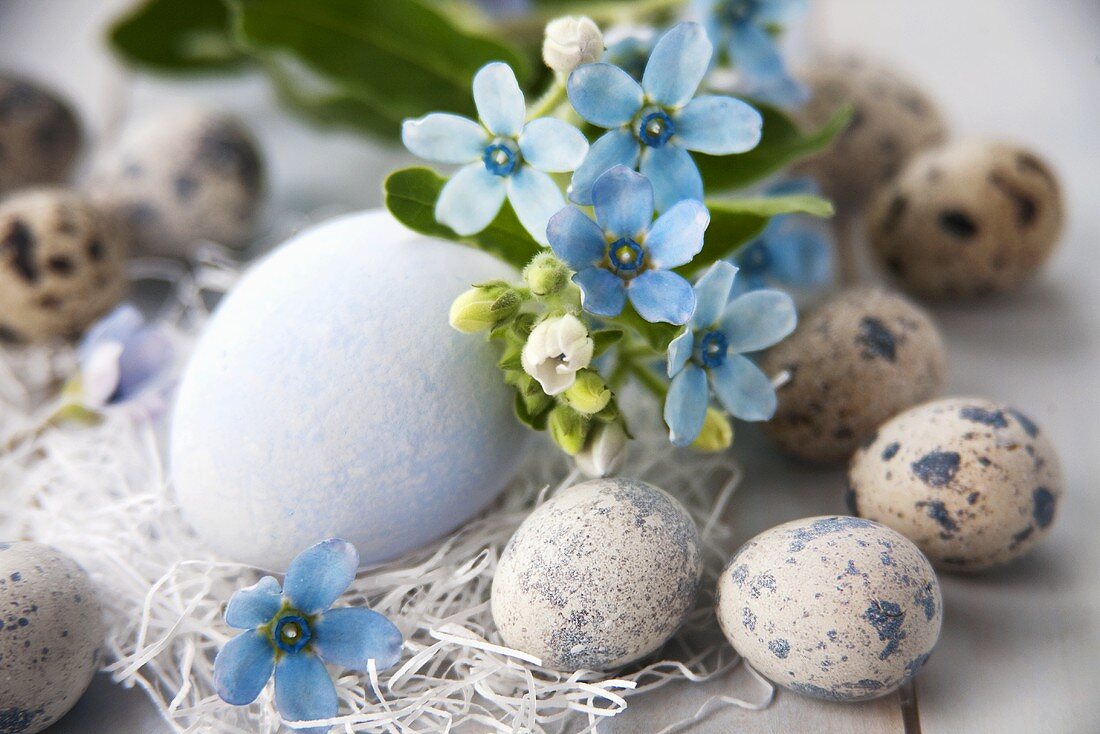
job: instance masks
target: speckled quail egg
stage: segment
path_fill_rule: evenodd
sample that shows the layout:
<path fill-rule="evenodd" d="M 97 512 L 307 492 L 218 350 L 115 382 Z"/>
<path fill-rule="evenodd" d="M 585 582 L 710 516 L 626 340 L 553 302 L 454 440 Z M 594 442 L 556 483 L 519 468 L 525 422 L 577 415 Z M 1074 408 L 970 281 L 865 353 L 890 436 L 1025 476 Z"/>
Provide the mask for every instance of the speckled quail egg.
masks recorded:
<path fill-rule="evenodd" d="M 114 149 L 106 153 L 97 164 L 90 189 L 95 201 L 130 237 L 136 250 L 154 254 L 186 258 L 205 239 L 230 247 L 243 247 L 251 234 L 260 205 L 264 182 L 262 159 L 253 138 L 237 119 L 195 108 L 184 111 L 158 114 L 143 120 L 127 131 Z"/>
<path fill-rule="evenodd" d="M 1032 420 L 1014 408 L 979 398 L 948 398 L 912 408 L 883 425 L 875 439 L 855 454 L 851 463 L 847 498 L 853 512 L 888 525 L 911 539 L 938 565 L 944 569 L 979 570 L 1014 559 L 1032 549 L 1050 530 L 1063 489 L 1060 461 L 1051 442 Z"/>
<path fill-rule="evenodd" d="M 862 207 L 876 187 L 896 175 L 914 152 L 940 142 L 946 135 L 945 124 L 935 102 L 913 82 L 897 71 L 879 63 L 851 55 L 822 57 L 802 76 L 811 92 L 811 99 L 798 113 L 806 127 L 815 129 L 829 120 L 838 109 L 849 104 L 853 109 L 851 121 L 827 149 L 809 158 L 798 166 L 799 171 L 815 177 L 825 194 L 843 207 Z"/>
<path fill-rule="evenodd" d="M 105 631 L 101 608 L 91 581 L 72 559 L 51 547 L 29 542 L 0 543 L 0 732 L 34 734 L 49 726 L 70 710 L 87 688 L 97 668 Z"/>
<path fill-rule="evenodd" d="M 956 142 L 920 154 L 910 162 L 901 176 L 879 190 L 868 213 L 867 226 L 874 254 L 908 292 L 932 298 L 977 296 L 1014 289 L 1035 273 L 1056 247 L 1065 215 L 1059 183 L 1049 167 L 1035 153 L 1011 144 L 971 140 Z"/>
<path fill-rule="evenodd" d="M 61 182 L 66 178 L 82 144 L 80 126 L 72 109 L 53 93 L 26 79 L 0 74 L 0 194 L 22 187 Z"/>
<path fill-rule="evenodd" d="M 946 370 L 944 348 L 938 329 L 925 312 L 901 296 L 876 288 L 857 288 L 844 291 L 825 302 L 800 323 L 793 335 L 763 355 L 762 367 L 767 375 L 789 374 L 789 381 L 778 390 L 779 406 L 773 420 L 763 425 L 763 431 L 785 452 L 802 460 L 819 463 L 844 461 L 885 420 L 908 407 L 933 397 L 941 388 Z"/>
<path fill-rule="evenodd" d="M 85 328 L 112 308 L 124 297 L 128 287 L 125 271 L 125 243 L 81 195 L 62 189 L 37 189 L 19 192 L 0 202 L 0 342 L 44 341 L 54 338 L 78 338 Z"/>
<path fill-rule="evenodd" d="M 727 639 L 752 667 L 775 683 L 812 697 L 840 701 L 856 701 L 887 695 L 914 676 L 931 654 L 941 630 L 943 607 L 939 585 L 930 563 L 908 539 L 883 525 L 853 517 L 816 517 L 785 523 L 755 536 L 739 550 L 720 575 L 717 590 L 717 616 Z"/>
<path fill-rule="evenodd" d="M 540 658 L 545 666 L 565 671 L 612 669 L 637 660 L 657 650 L 676 632 L 693 606 L 702 570 L 701 539 L 692 518 L 674 498 L 652 485 L 629 479 L 598 479 L 567 488 L 538 508 L 521 524 L 503 552 L 492 586 L 491 613 L 505 644 Z"/>

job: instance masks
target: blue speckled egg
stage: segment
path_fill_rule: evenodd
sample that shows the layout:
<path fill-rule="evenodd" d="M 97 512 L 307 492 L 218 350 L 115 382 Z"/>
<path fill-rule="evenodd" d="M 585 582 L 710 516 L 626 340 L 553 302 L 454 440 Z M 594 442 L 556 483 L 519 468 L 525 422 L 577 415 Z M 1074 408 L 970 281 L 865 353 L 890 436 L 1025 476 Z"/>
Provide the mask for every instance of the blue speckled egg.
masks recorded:
<path fill-rule="evenodd" d="M 183 513 L 203 539 L 226 558 L 280 571 L 302 549 L 328 537 L 343 537 L 356 544 L 364 565 L 386 560 L 445 535 L 488 506 L 512 476 L 528 434 L 515 422 L 510 391 L 501 380 L 494 348 L 482 337 L 459 334 L 447 324 L 450 302 L 473 283 L 516 276 L 511 268 L 483 252 L 409 232 L 383 211 L 340 217 L 300 234 L 251 269 L 219 307 L 203 333 L 182 378 L 172 424 L 170 467 Z"/>
<path fill-rule="evenodd" d="M 87 688 L 98 666 L 105 630 L 102 619 L 102 610 L 90 579 L 69 557 L 51 547 L 29 542 L 0 543 L 0 733 L 35 734 L 54 723 L 71 709 Z"/>
<path fill-rule="evenodd" d="M 628 479 L 598 479 L 567 488 L 543 504 L 522 523 L 503 552 L 492 584 L 491 603 L 493 618 L 505 644 L 540 658 L 545 666 L 565 671 L 612 669 L 637 660 L 657 650 L 676 632 L 693 606 L 702 570 L 701 539 L 693 520 L 679 502 L 660 489 L 640 481 Z"/>
<path fill-rule="evenodd" d="M 880 697 L 895 690 L 915 674 L 929 657 L 940 633 L 943 609 L 938 581 L 929 562 L 911 541 L 883 525 L 855 517 L 815 517 L 782 524 L 758 535 L 741 548 L 721 573 L 717 590 L 717 617 L 728 640 L 750 665 L 773 682 L 812 697 L 838 701 L 854 701 Z"/>
<path fill-rule="evenodd" d="M 876 436 L 854 455 L 850 468 L 847 498 L 853 513 L 888 525 L 914 541 L 938 567 L 951 570 L 976 571 L 1006 562 L 1029 552 L 1051 529 L 1063 490 L 1063 478 L 1057 453 L 1044 432 L 1020 410 L 981 398 L 964 397 L 938 400 L 910 409 L 881 426 Z"/>

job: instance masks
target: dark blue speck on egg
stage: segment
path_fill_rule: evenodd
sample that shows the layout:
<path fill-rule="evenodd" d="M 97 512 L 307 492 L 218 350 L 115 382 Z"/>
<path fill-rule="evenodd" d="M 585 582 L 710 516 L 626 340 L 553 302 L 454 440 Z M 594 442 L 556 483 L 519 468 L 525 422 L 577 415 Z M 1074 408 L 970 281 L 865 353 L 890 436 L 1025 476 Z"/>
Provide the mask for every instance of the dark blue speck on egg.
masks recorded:
<path fill-rule="evenodd" d="M 800 527 L 789 531 L 789 537 L 792 539 L 788 549 L 789 552 L 798 552 L 804 549 L 808 543 L 833 533 L 837 533 L 846 530 L 870 527 L 872 522 L 855 517 L 841 516 L 823 518 L 816 520 L 807 527 Z"/>
<path fill-rule="evenodd" d="M 856 338 L 856 343 L 862 347 L 862 357 L 867 360 L 878 358 L 890 362 L 896 362 L 896 341 L 894 335 L 881 320 L 871 317 L 865 317 L 860 321 L 860 333 Z"/>
<path fill-rule="evenodd" d="M 1045 487 L 1039 487 L 1033 491 L 1033 516 L 1036 523 L 1040 528 L 1047 528 L 1052 522 L 1054 517 L 1056 505 L 1056 501 L 1052 492 Z"/>
<path fill-rule="evenodd" d="M 960 417 L 967 420 L 983 424 L 993 428 L 1006 428 L 1008 425 L 1004 412 L 1000 410 L 990 410 L 977 406 L 965 406 L 960 411 Z"/>
<path fill-rule="evenodd" d="M 881 455 L 882 461 L 889 461 L 896 456 L 901 446 L 899 442 L 892 442 L 885 447 Z"/>
<path fill-rule="evenodd" d="M 880 660 L 884 660 L 897 651 L 902 640 L 907 636 L 902 627 L 904 622 L 905 614 L 899 605 L 893 602 L 873 600 L 862 617 L 873 626 L 881 640 L 887 643 L 879 655 Z"/>
<path fill-rule="evenodd" d="M 768 644 L 769 649 L 780 659 L 784 659 L 788 657 L 790 650 L 789 642 L 785 639 L 777 639 L 771 640 Z"/>
<path fill-rule="evenodd" d="M 918 656 L 906 665 L 906 678 L 912 678 L 924 665 L 930 657 L 931 651 Z"/>
<path fill-rule="evenodd" d="M 1039 432 L 1037 425 L 1021 412 L 1013 408 L 1008 408 L 1007 412 L 1014 417 L 1030 438 L 1035 438 Z"/>
<path fill-rule="evenodd" d="M 958 529 L 957 523 L 953 520 L 944 502 L 938 501 L 916 502 L 918 508 L 923 507 L 926 509 L 927 515 L 938 523 L 942 527 L 945 532 L 951 533 Z"/>
<path fill-rule="evenodd" d="M 917 590 L 914 596 L 914 602 L 921 607 L 927 620 L 931 621 L 935 617 L 937 602 L 936 596 L 932 582 L 928 582 L 924 586 Z"/>
<path fill-rule="evenodd" d="M 755 631 L 756 627 L 756 615 L 747 607 L 743 607 L 743 617 L 742 622 L 744 627 L 751 631 Z"/>
<path fill-rule="evenodd" d="M 943 487 L 949 484 L 959 469 L 961 458 L 957 452 L 935 450 L 926 454 L 911 464 L 912 471 L 922 482 L 932 487 Z"/>

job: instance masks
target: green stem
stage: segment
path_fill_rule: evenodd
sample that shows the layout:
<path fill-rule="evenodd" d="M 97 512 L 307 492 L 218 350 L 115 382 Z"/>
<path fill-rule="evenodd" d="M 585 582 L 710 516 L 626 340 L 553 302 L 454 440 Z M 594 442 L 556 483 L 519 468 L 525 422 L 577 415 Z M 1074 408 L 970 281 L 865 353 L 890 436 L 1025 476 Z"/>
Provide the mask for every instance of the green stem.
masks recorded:
<path fill-rule="evenodd" d="M 528 111 L 527 119 L 531 120 L 552 115 L 566 100 L 566 87 L 565 80 L 560 76 L 555 74 L 552 84 Z"/>

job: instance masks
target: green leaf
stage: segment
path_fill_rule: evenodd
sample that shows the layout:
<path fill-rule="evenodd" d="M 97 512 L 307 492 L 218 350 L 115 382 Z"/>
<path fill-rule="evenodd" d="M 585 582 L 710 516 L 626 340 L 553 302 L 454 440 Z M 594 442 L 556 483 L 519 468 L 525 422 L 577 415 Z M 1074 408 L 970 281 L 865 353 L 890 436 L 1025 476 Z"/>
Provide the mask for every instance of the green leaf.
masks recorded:
<path fill-rule="evenodd" d="M 147 0 L 116 21 L 108 31 L 109 42 L 117 53 L 130 63 L 170 73 L 224 71 L 245 61 L 247 57 L 237 45 L 231 31 L 230 14 L 223 0 Z"/>
<path fill-rule="evenodd" d="M 546 429 L 549 416 L 554 403 L 553 399 L 541 400 L 536 398 L 529 401 L 521 392 L 517 391 L 514 403 L 515 413 L 520 421 L 534 430 L 541 431 Z"/>
<path fill-rule="evenodd" d="M 269 59 L 281 54 L 290 55 L 355 100 L 367 100 L 376 108 L 385 108 L 388 121 L 421 114 L 436 109 L 475 115 L 470 81 L 479 68 L 492 60 L 510 63 L 521 81 L 531 72 L 526 58 L 512 47 L 464 29 L 446 13 L 425 0 L 377 1 L 341 0 L 226 0 L 233 10 L 238 41 L 256 55 Z"/>
<path fill-rule="evenodd" d="M 393 113 L 387 106 L 379 104 L 366 96 L 358 96 L 350 90 L 320 86 L 315 83 L 308 83 L 287 71 L 277 60 L 268 60 L 265 66 L 281 102 L 314 124 L 325 127 L 338 127 L 381 138 L 386 138 L 396 141 L 399 137 L 402 117 Z"/>
<path fill-rule="evenodd" d="M 491 253 L 518 268 L 523 268 L 542 248 L 520 223 L 507 201 L 498 215 L 484 231 L 464 238 L 435 220 L 434 205 L 446 180 L 433 170 L 422 167 L 413 167 L 395 171 L 388 176 L 384 185 L 386 207 L 399 221 L 412 230 L 428 235 L 456 241 Z"/>
<path fill-rule="evenodd" d="M 631 304 L 627 304 L 616 321 L 628 326 L 646 341 L 649 346 L 660 354 L 664 354 L 667 350 L 669 344 L 675 337 L 682 327 L 665 323 L 651 323 L 642 318 L 636 311 Z"/>
<path fill-rule="evenodd" d="M 851 106 L 841 109 L 822 127 L 810 134 L 803 134 L 793 122 L 780 110 L 761 103 L 753 102 L 764 118 L 762 139 L 756 148 L 745 153 L 725 156 L 713 156 L 695 153 L 693 157 L 702 175 L 706 190 L 711 193 L 744 187 L 764 178 L 796 160 L 826 147 L 849 122 L 852 114 Z"/>
<path fill-rule="evenodd" d="M 676 270 L 685 275 L 698 273 L 716 261 L 733 255 L 739 248 L 760 235 L 773 215 L 800 213 L 821 217 L 833 216 L 833 206 L 828 200 L 810 194 L 797 194 L 786 196 L 745 198 L 724 200 L 718 199 L 705 201 L 711 217 L 705 236 L 703 248 L 690 263 Z"/>
<path fill-rule="evenodd" d="M 604 329 L 596 331 L 591 334 L 594 344 L 593 358 L 598 357 L 604 353 L 612 346 L 621 340 L 623 336 L 623 331 L 615 329 Z"/>

